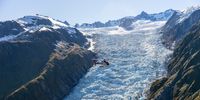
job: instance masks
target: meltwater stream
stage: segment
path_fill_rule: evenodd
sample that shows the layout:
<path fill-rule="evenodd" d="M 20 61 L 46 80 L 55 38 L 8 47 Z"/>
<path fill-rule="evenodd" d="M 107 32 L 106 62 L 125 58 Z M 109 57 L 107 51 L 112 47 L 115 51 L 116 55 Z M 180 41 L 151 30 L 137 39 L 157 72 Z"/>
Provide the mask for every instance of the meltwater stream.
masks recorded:
<path fill-rule="evenodd" d="M 149 87 L 151 82 L 158 78 L 162 77 L 166 73 L 165 71 L 164 64 L 168 55 L 172 53 L 171 51 L 165 48 L 162 44 L 160 40 L 160 34 L 158 34 L 157 29 L 162 26 L 165 22 L 151 22 L 141 21 L 134 30 L 130 31 L 126 31 L 118 27 L 97 29 L 83 30 L 87 34 L 93 34 L 93 41 L 96 42 L 94 51 L 98 53 L 99 58 L 103 58 L 107 59 L 112 64 L 107 67 L 100 67 L 96 66 L 92 67 L 86 75 L 80 80 L 79 84 L 75 87 L 70 95 L 65 98 L 65 100 L 81 100 L 79 99 L 86 100 L 90 99 L 99 100 L 108 100 L 106 99 L 113 100 L 126 100 L 145 99 L 145 92 Z"/>

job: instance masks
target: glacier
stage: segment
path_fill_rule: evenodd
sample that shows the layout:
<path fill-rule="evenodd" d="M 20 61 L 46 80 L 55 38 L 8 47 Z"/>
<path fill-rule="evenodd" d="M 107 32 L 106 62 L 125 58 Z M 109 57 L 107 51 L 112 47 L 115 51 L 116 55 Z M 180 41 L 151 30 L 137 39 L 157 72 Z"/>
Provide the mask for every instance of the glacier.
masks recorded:
<path fill-rule="evenodd" d="M 165 48 L 162 44 L 160 39 L 161 35 L 158 31 L 160 27 L 162 27 L 165 23 L 165 21 L 157 21 L 155 22 L 141 20 L 131 26 L 135 27 L 131 31 L 127 31 L 119 27 L 99 28 L 98 29 L 94 28 L 81 29 L 79 30 L 85 34 L 83 35 L 89 35 L 92 37 L 90 41 L 94 42 L 92 48 L 94 52 L 98 53 L 99 59 L 106 59 L 112 64 L 106 67 L 93 66 L 83 78 L 79 82 L 79 83 L 68 96 L 65 97 L 64 100 L 86 100 L 90 99 L 99 100 L 119 100 L 126 99 L 133 100 L 137 99 L 144 100 L 146 97 L 146 92 L 150 87 L 150 83 L 157 79 L 162 77 L 166 75 L 165 62 L 169 57 L 172 51 Z"/>

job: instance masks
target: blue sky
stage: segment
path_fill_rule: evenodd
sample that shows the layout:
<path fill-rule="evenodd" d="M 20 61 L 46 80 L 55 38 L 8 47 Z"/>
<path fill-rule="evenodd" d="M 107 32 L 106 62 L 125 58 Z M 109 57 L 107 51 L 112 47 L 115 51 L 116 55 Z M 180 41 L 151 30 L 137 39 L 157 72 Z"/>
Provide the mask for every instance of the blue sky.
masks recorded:
<path fill-rule="evenodd" d="M 72 24 L 77 23 L 82 23 L 86 22 L 90 23 L 96 21 L 102 21 L 104 22 L 110 19 L 117 19 L 126 16 L 134 16 L 138 14 L 142 11 L 147 11 L 145 12 L 151 13 L 160 12 L 170 8 L 178 10 L 180 10 L 191 6 L 200 4 L 200 0 L 0 0 L 0 20 L 2 21 L 11 19 L 15 19 L 21 17 L 25 15 L 33 15 L 38 14 L 50 16 L 56 19 L 62 20 L 62 21 L 66 20 L 70 23 Z"/>

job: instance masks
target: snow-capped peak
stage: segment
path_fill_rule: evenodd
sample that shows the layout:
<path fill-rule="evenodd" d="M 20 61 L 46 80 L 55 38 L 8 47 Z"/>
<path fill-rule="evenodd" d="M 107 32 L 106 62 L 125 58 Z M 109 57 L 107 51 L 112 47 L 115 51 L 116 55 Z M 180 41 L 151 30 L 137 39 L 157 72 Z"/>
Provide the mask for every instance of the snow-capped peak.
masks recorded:
<path fill-rule="evenodd" d="M 186 8 L 187 9 L 182 10 L 179 12 L 181 16 L 180 17 L 178 21 L 178 23 L 179 23 L 183 21 L 189 17 L 193 12 L 200 9 L 200 6 L 198 5 L 196 6 L 194 6 Z"/>
<path fill-rule="evenodd" d="M 196 5 L 196 6 L 189 7 L 180 11 L 184 14 L 188 14 L 194 12 L 196 10 L 200 9 L 200 5 Z"/>
<path fill-rule="evenodd" d="M 46 31 L 50 30 L 49 31 L 51 30 L 48 28 L 57 29 L 64 28 L 68 30 L 69 30 L 69 32 L 70 34 L 75 33 L 70 27 L 69 24 L 65 24 L 68 22 L 63 22 L 52 18 L 50 17 L 37 14 L 38 15 L 32 16 L 25 16 L 16 20 L 16 22 L 18 22 L 24 29 L 24 30 L 28 31 L 32 33 L 38 30 L 41 31 Z"/>
<path fill-rule="evenodd" d="M 46 16 L 42 16 L 40 17 L 46 18 L 51 21 L 51 22 L 54 26 L 65 27 L 69 27 L 69 25 L 65 24 L 65 23 L 58 20 L 56 20 L 50 17 Z"/>
<path fill-rule="evenodd" d="M 52 26 L 54 28 L 69 27 L 69 25 L 65 24 L 65 23 L 58 20 L 56 20 L 50 17 L 37 14 L 36 16 L 25 16 L 22 18 L 20 18 L 16 20 L 21 25 L 25 27 L 29 27 L 41 25 L 46 26 L 44 25 L 48 26 Z"/>
<path fill-rule="evenodd" d="M 30 24 L 35 24 L 35 19 L 42 19 L 40 17 L 36 16 L 25 16 L 22 18 L 20 18 L 16 20 L 20 25 L 24 26 Z"/>
<path fill-rule="evenodd" d="M 42 29 L 41 27 L 39 31 L 51 31 L 51 29 L 47 27 L 42 27 Z"/>

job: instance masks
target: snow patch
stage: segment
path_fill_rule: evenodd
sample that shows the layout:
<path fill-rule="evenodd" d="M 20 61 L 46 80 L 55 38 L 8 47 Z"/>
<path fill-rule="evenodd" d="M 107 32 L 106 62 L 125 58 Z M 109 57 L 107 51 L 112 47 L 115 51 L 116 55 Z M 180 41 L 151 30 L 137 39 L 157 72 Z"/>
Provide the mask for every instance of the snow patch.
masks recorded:
<path fill-rule="evenodd" d="M 5 41 L 7 41 L 15 38 L 17 36 L 15 35 L 7 35 L 9 36 L 5 36 L 0 38 L 0 42 Z"/>
<path fill-rule="evenodd" d="M 0 38 L 0 42 L 5 41 L 13 40 L 14 39 L 20 35 L 23 34 L 23 33 L 23 32 L 16 35 L 8 35 Z"/>
<path fill-rule="evenodd" d="M 88 50 L 93 51 L 94 51 L 95 47 L 96 46 L 94 46 L 96 42 L 92 41 L 94 40 L 92 39 L 87 38 L 88 41 L 90 45 L 88 49 Z"/>
<path fill-rule="evenodd" d="M 43 19 L 41 17 L 37 16 L 25 16 L 22 18 L 20 18 L 16 20 L 20 25 L 24 26 L 28 24 L 33 24 L 34 26 L 35 22 L 35 19 Z"/>
<path fill-rule="evenodd" d="M 68 25 L 64 24 L 64 23 L 54 19 L 49 17 L 47 17 L 55 26 L 66 27 L 68 27 Z"/>
<path fill-rule="evenodd" d="M 42 29 L 41 27 L 39 31 L 50 31 L 52 30 L 46 27 L 42 27 Z"/>
<path fill-rule="evenodd" d="M 65 23 L 58 20 L 56 20 L 50 17 L 46 16 L 38 15 L 39 17 L 50 20 L 53 25 L 53 28 L 56 29 L 64 27 L 68 27 L 70 26 L 65 24 Z"/>

